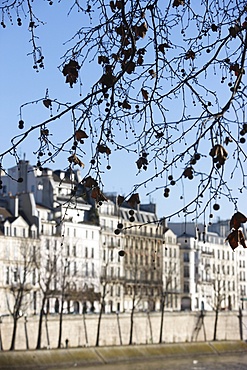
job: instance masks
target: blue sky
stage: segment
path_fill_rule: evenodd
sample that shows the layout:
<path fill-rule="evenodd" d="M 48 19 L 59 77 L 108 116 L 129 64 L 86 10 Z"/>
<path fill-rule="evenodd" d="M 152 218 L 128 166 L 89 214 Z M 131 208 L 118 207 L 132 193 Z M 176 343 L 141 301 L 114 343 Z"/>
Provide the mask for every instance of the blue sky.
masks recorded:
<path fill-rule="evenodd" d="M 46 23 L 44 26 L 40 25 L 37 29 L 37 44 L 41 45 L 45 60 L 45 69 L 37 73 L 32 67 L 33 63 L 32 56 L 27 54 L 31 52 L 30 37 L 27 25 L 24 19 L 20 28 L 15 23 L 12 27 L 6 19 L 6 29 L 0 29 L 1 57 L 0 62 L 2 91 L 0 105 L 0 117 L 2 130 L 1 134 L 0 153 L 8 148 L 12 137 L 22 133 L 18 128 L 19 114 L 19 106 L 43 98 L 48 87 L 50 98 L 65 102 L 74 102 L 80 99 L 79 84 L 75 85 L 72 90 L 65 82 L 64 77 L 57 67 L 61 64 L 61 57 L 70 44 L 62 45 L 66 40 L 70 39 L 81 24 L 81 14 L 74 9 L 68 18 L 66 5 L 54 4 L 50 6 L 44 2 L 39 2 L 36 6 L 38 17 Z M 126 154 L 121 150 L 120 152 L 114 152 L 110 159 L 111 171 L 106 170 L 107 160 L 102 158 L 104 172 L 103 177 L 105 183 L 104 192 L 113 191 L 125 195 L 131 192 L 134 184 L 142 182 L 146 177 L 147 173 L 145 171 L 137 176 L 137 170 L 135 162 L 137 158 L 136 154 Z M 181 186 L 177 184 L 171 188 L 171 194 L 170 198 L 163 198 L 163 189 L 153 192 L 153 189 L 164 185 L 165 179 L 156 179 L 139 190 L 143 204 L 150 200 L 157 203 L 158 213 L 160 217 L 169 215 L 179 208 L 183 208 L 187 200 L 191 198 L 192 191 L 196 191 L 196 184 L 186 179 L 183 181 L 185 192 Z M 25 128 L 38 124 L 49 117 L 49 112 L 41 102 L 28 105 L 23 109 L 23 118 L 25 122 Z M 32 164 L 36 164 L 36 157 L 33 152 L 37 143 L 37 135 L 33 134 L 18 149 L 18 153 L 21 157 L 25 156 Z M 91 63 L 87 71 L 82 74 L 82 95 L 86 92 L 88 88 L 100 75 L 101 70 L 97 63 Z M 58 142 L 65 137 L 67 132 L 71 132 L 72 125 L 68 116 L 52 124 L 51 128 Z M 220 211 L 214 213 L 216 221 L 218 217 L 224 219 L 230 218 L 235 209 L 227 197 L 216 200 L 221 206 Z M 236 196 L 240 196 L 239 201 L 239 211 L 246 214 L 245 205 L 246 193 L 240 194 L 237 190 L 239 185 L 237 177 L 231 183 L 231 187 L 236 190 Z M 47 167 L 64 169 L 68 166 L 67 153 L 56 158 L 56 163 L 47 165 Z M 9 155 L 3 162 L 4 169 L 15 165 L 15 159 Z M 85 156 L 85 165 L 90 159 L 90 153 Z M 179 217 L 172 220 L 184 220 L 182 211 Z M 90 146 L 88 142 L 85 147 L 85 152 L 90 151 Z M 176 111 L 178 105 L 178 101 L 173 103 Z M 82 171 L 82 175 L 87 172 L 87 167 Z M 205 162 L 201 162 L 202 171 Z M 194 133 L 190 133 L 192 139 Z M 242 164 L 246 169 L 246 163 Z M 153 174 L 151 168 L 149 174 Z"/>

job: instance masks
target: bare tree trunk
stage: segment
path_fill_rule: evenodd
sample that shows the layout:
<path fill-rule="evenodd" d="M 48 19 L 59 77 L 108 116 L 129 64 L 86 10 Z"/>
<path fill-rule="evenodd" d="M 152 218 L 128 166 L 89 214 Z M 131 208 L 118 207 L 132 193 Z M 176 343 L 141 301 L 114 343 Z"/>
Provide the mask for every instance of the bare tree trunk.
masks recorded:
<path fill-rule="evenodd" d="M 206 331 L 204 321 L 204 317 L 205 315 L 203 311 L 202 312 L 202 323 L 204 336 L 204 340 L 206 343 L 207 340 L 206 335 Z"/>
<path fill-rule="evenodd" d="M 40 311 L 39 319 L 38 334 L 37 339 L 37 343 L 36 348 L 37 350 L 41 348 L 42 334 L 42 325 L 44 312 L 44 308 L 46 300 L 46 299 L 45 295 L 42 300 L 42 303 Z"/>
<path fill-rule="evenodd" d="M 138 304 L 139 300 L 138 303 L 136 299 L 138 297 L 137 294 L 138 294 L 137 291 L 138 287 L 137 286 L 137 266 L 135 266 L 135 283 L 133 287 L 132 288 L 132 295 L 133 293 L 132 300 L 132 306 L 130 318 L 130 332 L 129 341 L 129 345 L 132 345 L 133 341 L 133 337 L 134 319 L 134 313 L 135 309 Z"/>
<path fill-rule="evenodd" d="M 62 334 L 62 328 L 63 314 L 64 300 L 62 297 L 61 308 L 59 318 L 59 330 L 58 343 L 58 347 L 56 348 L 61 348 Z"/>
<path fill-rule="evenodd" d="M 25 335 L 26 343 L 26 349 L 29 350 L 29 341 L 28 337 L 27 322 L 27 318 L 25 314 L 24 321 L 25 319 L 24 324 Z"/>
<path fill-rule="evenodd" d="M 218 340 L 216 339 L 217 337 L 217 326 L 218 320 L 219 310 L 220 309 L 216 308 L 215 315 L 214 330 L 213 342 L 214 341 Z"/>
<path fill-rule="evenodd" d="M 88 337 L 87 330 L 86 321 L 85 314 L 83 314 L 83 323 L 84 327 L 85 339 L 86 344 L 88 347 Z"/>
<path fill-rule="evenodd" d="M 97 328 L 97 331 L 96 342 L 95 346 L 97 347 L 99 346 L 100 330 L 102 316 L 104 309 L 105 305 L 105 301 L 106 289 L 107 284 L 106 283 L 103 287 L 103 293 L 102 298 L 100 311 L 99 316 Z"/>
<path fill-rule="evenodd" d="M 103 312 L 103 308 L 101 307 L 99 315 L 98 323 L 97 328 L 96 344 L 95 344 L 97 348 L 99 346 L 100 330 L 102 316 Z"/>
<path fill-rule="evenodd" d="M 0 316 L 0 351 L 3 351 L 3 346 L 2 339 L 1 328 L 2 320 Z"/>
<path fill-rule="evenodd" d="M 18 320 L 16 316 L 14 316 L 13 319 L 13 327 L 12 336 L 10 350 L 11 351 L 15 350 L 16 332 L 17 334 L 17 324 Z"/>
<path fill-rule="evenodd" d="M 152 325 L 150 317 L 150 315 L 149 311 L 147 311 L 148 323 L 149 323 L 150 335 L 151 343 L 153 343 L 153 336 Z"/>
<path fill-rule="evenodd" d="M 20 316 L 20 310 L 22 302 L 23 296 L 23 288 L 21 288 L 21 289 L 18 293 L 15 304 L 14 311 L 13 316 L 12 314 L 13 320 L 13 325 L 12 338 L 11 343 L 10 350 L 14 350 L 15 349 L 15 345 L 17 329 L 18 320 Z"/>
<path fill-rule="evenodd" d="M 132 301 L 132 306 L 130 320 L 130 330 L 129 345 L 132 345 L 133 338 L 133 334 L 134 320 L 135 303 L 136 294 L 135 287 L 134 288 L 134 293 Z"/>
<path fill-rule="evenodd" d="M 163 340 L 163 329 L 164 313 L 164 298 L 162 295 L 161 306 L 161 314 L 160 329 L 159 343 L 161 344 Z"/>
<path fill-rule="evenodd" d="M 121 330 L 119 318 L 119 314 L 117 311 L 116 315 L 117 313 L 117 319 L 118 329 L 119 335 L 120 345 L 122 345 L 122 339 Z"/>
<path fill-rule="evenodd" d="M 50 341 L 49 337 L 48 324 L 48 315 L 46 312 L 45 317 L 45 324 L 46 330 L 47 344 L 47 348 L 50 349 Z"/>
<path fill-rule="evenodd" d="M 239 316 L 238 314 L 239 323 L 240 339 L 241 340 L 243 340 L 243 316 L 241 307 L 239 307 Z"/>
<path fill-rule="evenodd" d="M 134 306 L 131 311 L 130 322 L 130 334 L 129 341 L 129 345 L 132 345 L 133 335 L 134 318 Z"/>

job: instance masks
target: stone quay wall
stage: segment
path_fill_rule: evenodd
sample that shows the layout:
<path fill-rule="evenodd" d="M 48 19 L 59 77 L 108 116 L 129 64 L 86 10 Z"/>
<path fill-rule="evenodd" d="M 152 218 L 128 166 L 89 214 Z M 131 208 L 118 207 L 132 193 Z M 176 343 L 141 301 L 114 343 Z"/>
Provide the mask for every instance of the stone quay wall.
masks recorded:
<path fill-rule="evenodd" d="M 210 341 L 213 339 L 215 312 L 204 312 L 205 316 L 202 324 L 200 317 L 200 312 L 165 312 L 163 324 L 163 342 L 168 343 L 173 343 L 199 341 Z M 64 315 L 62 329 L 62 347 L 82 347 L 95 346 L 96 340 L 98 320 L 98 314 L 87 314 L 85 315 Z M 130 325 L 130 314 L 122 313 L 124 314 L 106 314 L 102 316 L 100 334 L 100 346 L 124 345 L 128 345 L 129 341 Z M 160 333 L 161 313 L 137 313 L 134 315 L 133 344 L 145 344 L 158 343 Z M 27 318 L 23 317 L 18 320 L 17 334 L 15 350 L 35 349 L 37 341 L 38 325 L 39 316 L 32 316 Z M 239 311 L 219 312 L 217 331 L 217 340 L 240 340 Z M 43 321 L 42 342 L 42 348 L 57 348 L 59 329 L 59 315 L 50 315 Z M 1 333 L 1 349 L 8 350 L 11 342 L 13 324 L 11 317 L 2 317 L 2 321 L 0 325 Z M 247 312 L 243 312 L 242 321 L 242 332 L 243 340 L 247 340 Z"/>

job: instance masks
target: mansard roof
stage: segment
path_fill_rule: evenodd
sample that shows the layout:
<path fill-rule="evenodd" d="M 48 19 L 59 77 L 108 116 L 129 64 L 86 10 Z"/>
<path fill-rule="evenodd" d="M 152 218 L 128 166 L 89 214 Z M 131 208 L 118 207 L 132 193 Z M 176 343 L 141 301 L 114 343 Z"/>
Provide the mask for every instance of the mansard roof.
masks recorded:
<path fill-rule="evenodd" d="M 0 217 L 2 220 L 8 218 L 13 217 L 13 216 L 6 208 L 2 207 L 0 207 Z"/>

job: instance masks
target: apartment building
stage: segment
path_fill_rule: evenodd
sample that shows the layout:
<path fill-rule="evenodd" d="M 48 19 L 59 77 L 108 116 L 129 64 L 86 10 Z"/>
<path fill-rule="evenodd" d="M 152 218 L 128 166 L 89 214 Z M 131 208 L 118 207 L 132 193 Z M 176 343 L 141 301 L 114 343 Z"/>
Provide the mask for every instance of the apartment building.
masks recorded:
<path fill-rule="evenodd" d="M 36 225 L 31 223 L 16 211 L 12 213 L 10 210 L 7 210 L 5 202 L 1 202 L 0 213 L 0 298 L 0 315 L 14 315 L 18 303 L 19 295 L 23 295 L 23 307 L 33 313 L 36 309 L 37 305 L 37 292 L 38 288 L 37 281 L 38 271 L 33 256 L 35 252 L 40 246 L 40 242 L 37 238 L 37 229 Z"/>
<path fill-rule="evenodd" d="M 21 161 L 18 165 L 8 170 L 9 176 L 2 174 L 2 187 L 0 197 L 0 272 L 0 293 L 1 297 L 0 312 L 6 314 L 14 303 L 12 295 L 22 282 L 25 293 L 25 304 L 22 308 L 30 314 L 38 314 L 44 296 L 46 297 L 45 312 L 58 313 L 62 308 L 64 313 L 75 313 L 98 312 L 102 306 L 105 313 L 138 311 L 181 310 L 214 310 L 219 301 L 221 310 L 236 310 L 240 306 L 246 309 L 246 250 L 240 247 L 233 252 L 225 240 L 229 231 L 229 222 L 222 221 L 209 225 L 190 223 L 165 223 L 157 218 L 155 204 L 138 204 L 133 208 L 125 201 L 119 205 L 117 201 L 117 195 L 112 193 L 105 194 L 108 200 L 99 205 L 94 203 L 87 190 L 82 184 L 79 171 L 53 171 L 47 168 L 41 170 L 30 165 L 28 161 Z M 24 256 L 29 256 L 28 270 L 25 266 L 26 260 Z"/>
<path fill-rule="evenodd" d="M 101 229 L 102 247 L 102 279 L 108 282 L 109 287 L 108 289 L 110 312 L 115 310 L 128 312 L 134 308 L 138 311 L 150 311 L 159 310 L 163 295 L 163 251 L 164 229 L 163 225 L 158 223 L 155 206 L 154 204 L 138 205 L 134 210 L 126 201 L 118 207 L 117 202 L 117 194 L 106 194 L 108 201 L 103 203 L 98 209 Z"/>
<path fill-rule="evenodd" d="M 246 303 L 242 298 L 246 297 L 246 260 L 247 256 L 246 251 L 241 245 L 233 252 L 231 248 L 226 241 L 226 237 L 229 232 L 229 221 L 219 222 L 210 226 L 192 223 L 169 223 L 168 225 L 178 236 L 178 241 L 180 245 L 181 281 L 182 296 L 181 307 L 182 310 L 190 309 L 193 310 L 214 310 L 219 302 L 221 310 L 237 310 L 239 307 L 246 308 Z"/>
<path fill-rule="evenodd" d="M 9 206 L 13 203 L 12 198 L 17 203 L 16 212 L 23 213 L 28 220 L 34 219 L 37 227 L 36 237 L 39 243 L 39 247 L 36 252 L 36 262 L 39 273 L 38 279 L 40 283 L 36 296 L 37 305 L 40 306 L 43 294 L 47 294 L 46 311 L 51 313 L 58 312 L 63 300 L 63 309 L 65 313 L 94 311 L 99 309 L 100 293 L 100 229 L 98 223 L 92 218 L 96 215 L 91 210 L 92 206 L 85 201 L 82 196 L 75 196 L 75 188 L 80 179 L 76 178 L 76 173 L 68 173 L 64 171 L 52 171 L 48 169 L 39 170 L 35 167 L 30 166 L 28 161 L 21 161 L 19 165 L 9 170 L 10 176 L 2 176 L 3 185 L 1 199 Z M 10 178 L 22 178 L 22 182 L 14 181 Z"/>

